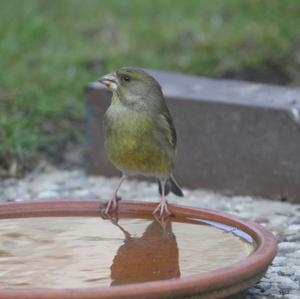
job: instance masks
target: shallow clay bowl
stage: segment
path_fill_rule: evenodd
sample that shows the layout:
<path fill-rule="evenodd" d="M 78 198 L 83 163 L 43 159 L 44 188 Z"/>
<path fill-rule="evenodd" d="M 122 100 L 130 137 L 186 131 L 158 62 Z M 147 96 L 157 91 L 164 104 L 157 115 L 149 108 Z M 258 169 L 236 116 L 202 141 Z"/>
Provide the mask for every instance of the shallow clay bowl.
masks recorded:
<path fill-rule="evenodd" d="M 251 236 L 256 244 L 254 251 L 244 260 L 216 270 L 196 275 L 173 279 L 101 288 L 54 289 L 44 288 L 35 289 L 31 288 L 15 289 L 10 288 L 0 289 L 0 298 L 12 299 L 41 298 L 53 299 L 60 298 L 66 299 L 70 298 L 74 299 L 95 298 L 167 298 L 240 298 L 247 288 L 253 285 L 261 279 L 275 255 L 277 247 L 275 238 L 270 232 L 258 224 L 240 219 L 223 213 L 209 210 L 186 207 L 175 205 L 170 205 L 174 215 L 174 221 L 180 221 L 187 218 L 221 223 L 235 228 Z M 38 217 L 64 217 L 77 216 L 96 217 L 104 206 L 103 202 L 88 200 L 63 200 L 61 201 L 37 201 L 0 204 L 0 219 Z M 120 201 L 118 214 L 119 218 L 134 218 L 153 219 L 152 212 L 157 204 L 132 201 Z"/>

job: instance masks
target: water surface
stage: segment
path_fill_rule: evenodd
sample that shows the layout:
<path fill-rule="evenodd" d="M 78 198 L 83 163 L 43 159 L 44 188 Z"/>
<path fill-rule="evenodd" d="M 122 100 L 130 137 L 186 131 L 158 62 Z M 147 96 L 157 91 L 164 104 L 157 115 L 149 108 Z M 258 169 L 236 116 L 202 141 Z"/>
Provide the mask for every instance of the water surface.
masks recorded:
<path fill-rule="evenodd" d="M 230 265 L 241 260 L 250 255 L 254 247 L 249 236 L 233 228 L 212 223 L 186 223 L 172 222 L 160 223 L 155 220 L 135 219 L 120 219 L 118 224 L 95 217 L 48 217 L 43 218 L 35 218 L 0 220 L 0 287 L 36 287 L 59 288 L 99 287 L 174 278 L 203 273 Z"/>

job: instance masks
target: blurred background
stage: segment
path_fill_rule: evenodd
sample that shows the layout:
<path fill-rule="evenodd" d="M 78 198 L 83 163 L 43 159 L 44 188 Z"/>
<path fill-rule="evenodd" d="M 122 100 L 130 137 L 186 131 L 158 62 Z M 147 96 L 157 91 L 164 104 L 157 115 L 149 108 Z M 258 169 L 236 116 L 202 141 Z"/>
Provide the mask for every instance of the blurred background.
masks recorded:
<path fill-rule="evenodd" d="M 236 0 L 218 1 L 131 0 L 107 1 L 85 0 L 26 0 L 0 0 L 0 177 L 21 175 L 34 167 L 42 158 L 54 163 L 64 163 L 64 152 L 77 147 L 83 142 L 84 112 L 84 103 L 83 89 L 87 83 L 121 66 L 137 66 L 221 78 L 230 78 L 294 86 L 300 86 L 300 0 Z"/>

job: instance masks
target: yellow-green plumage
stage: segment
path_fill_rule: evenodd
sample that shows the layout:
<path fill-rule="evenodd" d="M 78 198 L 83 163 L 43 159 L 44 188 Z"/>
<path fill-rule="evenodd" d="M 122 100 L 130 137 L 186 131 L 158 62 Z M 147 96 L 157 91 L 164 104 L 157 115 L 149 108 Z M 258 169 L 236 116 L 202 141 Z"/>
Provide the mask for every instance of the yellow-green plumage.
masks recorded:
<path fill-rule="evenodd" d="M 163 196 L 171 191 L 177 195 L 182 196 L 182 192 L 178 186 L 172 175 L 173 164 L 176 152 L 176 132 L 159 84 L 155 79 L 143 71 L 135 68 L 121 68 L 115 74 L 104 76 L 101 82 L 108 86 L 113 92 L 111 104 L 105 115 L 104 120 L 105 146 L 107 154 L 114 166 L 118 168 L 125 174 L 140 174 L 148 176 L 153 176 L 159 179 L 160 192 L 162 193 L 162 184 L 164 184 L 163 192 Z"/>
<path fill-rule="evenodd" d="M 155 126 L 155 119 L 150 116 L 137 113 L 131 110 L 119 112 L 123 115 L 120 117 L 111 117 L 110 122 L 106 117 L 105 128 L 105 145 L 107 153 L 111 161 L 118 168 L 133 173 L 138 174 L 164 176 L 168 175 L 171 171 L 171 164 L 170 158 L 153 133 L 153 129 Z M 118 108 L 115 111 L 111 113 L 118 113 Z M 115 109 L 112 106 L 112 111 Z"/>

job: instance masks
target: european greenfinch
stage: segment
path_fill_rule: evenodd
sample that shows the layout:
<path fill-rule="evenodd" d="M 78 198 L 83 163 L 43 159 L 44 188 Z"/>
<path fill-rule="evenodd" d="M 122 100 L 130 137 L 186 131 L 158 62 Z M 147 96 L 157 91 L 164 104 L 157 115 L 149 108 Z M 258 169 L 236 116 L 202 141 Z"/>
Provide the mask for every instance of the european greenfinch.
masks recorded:
<path fill-rule="evenodd" d="M 165 214 L 171 215 L 165 195 L 171 192 L 178 196 L 184 196 L 172 174 L 176 152 L 176 131 L 160 85 L 155 79 L 143 70 L 137 68 L 127 67 L 118 69 L 115 73 L 107 74 L 98 80 L 113 92 L 110 106 L 104 116 L 104 141 L 106 152 L 113 165 L 120 170 L 123 174 L 119 184 L 114 193 L 112 199 L 108 201 L 105 211 L 106 214 L 117 209 L 117 203 L 119 199 L 117 193 L 122 183 L 128 175 L 143 175 L 157 178 L 158 182 L 161 199 L 159 204 L 152 214 L 159 213 L 160 217 Z"/>

